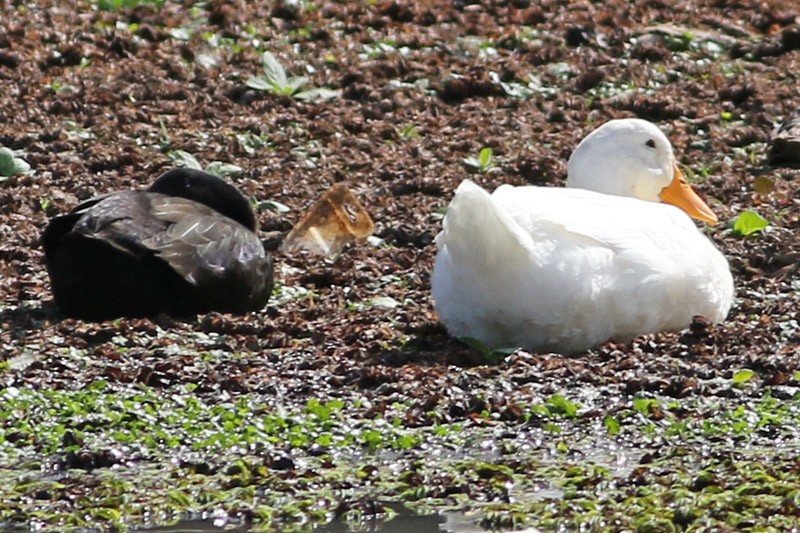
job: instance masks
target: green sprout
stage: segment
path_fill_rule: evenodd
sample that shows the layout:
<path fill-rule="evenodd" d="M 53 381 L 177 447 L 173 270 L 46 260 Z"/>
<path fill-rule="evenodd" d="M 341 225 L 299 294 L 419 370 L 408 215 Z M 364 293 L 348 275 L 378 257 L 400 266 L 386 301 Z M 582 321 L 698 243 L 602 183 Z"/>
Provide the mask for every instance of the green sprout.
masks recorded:
<path fill-rule="evenodd" d="M 251 88 L 264 91 L 273 94 L 289 96 L 302 100 L 313 101 L 333 99 L 338 96 L 340 92 L 326 88 L 314 88 L 301 91 L 300 89 L 308 84 L 308 78 L 304 76 L 288 76 L 285 70 L 272 53 L 265 51 L 262 56 L 263 75 L 251 77 L 246 81 L 246 85 Z"/>
<path fill-rule="evenodd" d="M 487 172 L 494 168 L 495 166 L 493 159 L 493 152 L 491 148 L 487 147 L 481 150 L 477 158 L 473 157 L 468 157 L 463 159 L 465 164 L 476 169 L 481 172 Z"/>
<path fill-rule="evenodd" d="M 202 170 L 219 176 L 230 177 L 241 175 L 243 171 L 242 168 L 236 165 L 219 161 L 213 161 L 204 167 L 195 156 L 182 150 L 175 150 L 167 154 L 176 166 Z"/>

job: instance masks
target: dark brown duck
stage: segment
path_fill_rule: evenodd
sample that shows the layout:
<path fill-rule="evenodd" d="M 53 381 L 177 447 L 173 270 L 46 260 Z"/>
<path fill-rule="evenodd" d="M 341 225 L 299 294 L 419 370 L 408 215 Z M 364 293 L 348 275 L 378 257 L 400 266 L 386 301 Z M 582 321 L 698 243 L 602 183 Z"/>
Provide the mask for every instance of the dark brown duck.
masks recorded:
<path fill-rule="evenodd" d="M 43 233 L 43 244 L 55 302 L 66 316 L 96 320 L 120 317 L 152 316 L 162 313 L 184 316 L 212 311 L 241 313 L 263 309 L 273 288 L 273 263 L 256 234 L 256 219 L 249 202 L 236 188 L 218 176 L 193 169 L 174 169 L 160 176 L 147 191 L 123 191 L 96 197 L 80 204 L 67 214 L 53 218 Z"/>

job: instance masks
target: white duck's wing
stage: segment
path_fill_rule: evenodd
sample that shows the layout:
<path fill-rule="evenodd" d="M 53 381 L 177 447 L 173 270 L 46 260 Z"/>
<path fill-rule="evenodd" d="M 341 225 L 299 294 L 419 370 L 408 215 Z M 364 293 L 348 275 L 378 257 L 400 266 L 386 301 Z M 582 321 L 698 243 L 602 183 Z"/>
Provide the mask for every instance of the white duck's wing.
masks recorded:
<path fill-rule="evenodd" d="M 586 265 L 595 265 L 595 271 L 582 268 L 582 275 L 603 275 L 608 298 L 601 298 L 605 305 L 626 308 L 634 319 L 655 329 L 673 329 L 684 326 L 687 307 L 717 323 L 724 319 L 732 302 L 733 282 L 727 260 L 708 238 L 700 232 L 691 218 L 678 208 L 671 205 L 603 194 L 577 189 L 501 186 L 493 196 L 500 207 L 508 212 L 530 235 L 549 236 L 559 243 L 562 252 L 551 254 L 552 258 L 565 254 L 571 245 L 577 246 L 577 254 L 584 257 Z M 619 308 L 619 316 L 625 315 L 625 309 Z M 658 322 L 668 323 L 669 327 L 659 326 Z M 601 257 L 605 254 L 610 254 L 605 262 Z"/>
<path fill-rule="evenodd" d="M 673 206 L 623 197 L 607 195 L 585 190 L 532 187 L 514 187 L 506 185 L 498 188 L 492 196 L 498 208 L 506 213 L 533 241 L 538 239 L 568 241 L 575 245 L 594 246 L 607 249 L 616 253 L 628 253 L 658 265 L 654 258 L 660 258 L 667 261 L 688 243 L 679 241 L 682 236 L 692 241 L 699 231 L 687 215 Z"/>

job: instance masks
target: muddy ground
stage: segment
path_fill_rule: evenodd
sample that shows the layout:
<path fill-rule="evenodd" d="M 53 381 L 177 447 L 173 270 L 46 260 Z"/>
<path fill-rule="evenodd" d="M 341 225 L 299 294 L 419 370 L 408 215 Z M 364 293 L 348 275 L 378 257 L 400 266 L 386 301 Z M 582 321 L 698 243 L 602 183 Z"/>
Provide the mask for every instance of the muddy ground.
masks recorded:
<path fill-rule="evenodd" d="M 328 1 L 155 3 L 132 0 L 5 2 L 0 8 L 0 145 L 16 150 L 32 169 L 0 183 L 0 524 L 21 528 L 82 526 L 114 529 L 168 523 L 190 514 L 274 528 L 306 528 L 338 517 L 351 523 L 392 517 L 384 504 L 401 501 L 420 511 L 477 510 L 474 520 L 487 526 L 591 529 L 781 527 L 798 518 L 800 483 L 789 474 L 796 471 L 800 309 L 798 172 L 769 162 L 771 134 L 799 108 L 800 9 L 787 2 L 739 1 L 476 2 Z M 721 219 L 708 233 L 729 259 L 736 282 L 736 301 L 726 323 L 713 327 L 698 319 L 683 333 L 652 335 L 568 357 L 557 354 L 484 354 L 448 338 L 433 309 L 428 288 L 441 215 L 458 183 L 467 177 L 490 189 L 503 183 L 562 186 L 570 151 L 584 135 L 607 119 L 634 116 L 655 121 L 667 132 L 689 177 Z M 331 184 L 345 181 L 373 215 L 376 237 L 328 258 L 305 252 L 275 253 L 277 290 L 267 309 L 245 316 L 212 314 L 185 321 L 165 317 L 92 323 L 60 318 L 53 304 L 38 237 L 51 217 L 98 193 L 144 187 L 172 165 L 179 149 L 206 165 L 219 161 L 242 167 L 231 179 L 257 204 L 260 228 L 272 249 Z M 306 87 L 331 89 L 312 101 L 250 88 L 247 79 L 262 75 L 262 52 L 270 51 L 290 75 L 308 76 Z M 737 216 L 753 209 L 771 226 L 745 238 L 730 229 Z M 479 170 L 463 161 L 490 147 L 495 168 Z M 759 487 L 752 494 L 735 492 L 749 482 Z M 686 494 L 673 492 L 686 476 Z"/>

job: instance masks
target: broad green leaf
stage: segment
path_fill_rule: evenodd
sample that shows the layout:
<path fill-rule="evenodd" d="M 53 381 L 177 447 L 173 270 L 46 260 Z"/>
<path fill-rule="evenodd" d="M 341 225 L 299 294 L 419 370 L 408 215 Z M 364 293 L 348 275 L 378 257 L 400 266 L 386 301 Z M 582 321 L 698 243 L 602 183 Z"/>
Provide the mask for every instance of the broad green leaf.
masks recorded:
<path fill-rule="evenodd" d="M 233 164 L 215 161 L 206 166 L 205 171 L 219 176 L 230 177 L 241 175 L 244 170 L 240 167 Z"/>
<path fill-rule="evenodd" d="M 282 88 L 289 86 L 285 70 L 272 53 L 265 51 L 262 56 L 262 63 L 265 76 L 267 81 Z"/>
<path fill-rule="evenodd" d="M 767 220 L 754 211 L 745 211 L 738 216 L 734 222 L 733 227 L 734 232 L 742 236 L 748 236 L 754 233 L 764 230 L 769 224 Z"/>
<path fill-rule="evenodd" d="M 484 354 L 487 354 L 491 352 L 491 348 L 487 345 L 478 339 L 471 337 L 463 336 L 458 339 L 469 347 L 478 351 Z"/>
<path fill-rule="evenodd" d="M 375 307 L 390 308 L 394 308 L 398 307 L 402 304 L 395 299 L 387 296 L 373 298 L 368 302 Z"/>
<path fill-rule="evenodd" d="M 606 415 L 604 419 L 603 424 L 606 428 L 610 436 L 617 435 L 620 431 L 620 423 L 618 419 L 610 415 Z"/>
<path fill-rule="evenodd" d="M 273 83 L 270 87 L 270 91 L 275 94 L 288 96 L 292 96 L 295 92 L 295 91 L 292 87 L 287 85 L 285 86 L 281 86 Z"/>
<path fill-rule="evenodd" d="M 636 397 L 633 402 L 633 406 L 634 410 L 640 413 L 646 414 L 650 414 L 653 408 L 658 406 L 658 400 L 650 398 Z"/>
<path fill-rule="evenodd" d="M 26 161 L 16 156 L 14 151 L 3 146 L 0 150 L 0 176 L 7 177 L 13 176 L 17 174 L 28 172 L 31 167 Z"/>
<path fill-rule="evenodd" d="M 199 170 L 203 170 L 203 168 L 199 161 L 191 154 L 182 150 L 176 150 L 168 153 L 168 155 L 176 165 Z"/>
<path fill-rule="evenodd" d="M 744 383 L 748 381 L 753 378 L 757 374 L 753 370 L 747 369 L 741 369 L 734 374 L 732 379 L 734 383 L 741 384 L 739 383 Z"/>
<path fill-rule="evenodd" d="M 576 416 L 578 409 L 578 405 L 559 394 L 553 394 L 547 401 L 549 411 L 553 414 L 559 414 L 569 418 L 573 418 Z"/>
<path fill-rule="evenodd" d="M 340 97 L 340 91 L 322 87 L 307 90 L 299 92 L 293 95 L 295 98 L 306 101 L 322 101 L 334 99 Z"/>
<path fill-rule="evenodd" d="M 308 78 L 304 76 L 291 76 L 287 81 L 286 86 L 292 90 L 292 93 L 297 92 L 300 88 L 308 83 Z"/>
<path fill-rule="evenodd" d="M 273 85 L 262 76 L 255 77 L 251 77 L 246 81 L 246 85 L 251 88 L 258 90 L 267 91 L 272 91 Z"/>

